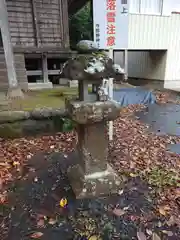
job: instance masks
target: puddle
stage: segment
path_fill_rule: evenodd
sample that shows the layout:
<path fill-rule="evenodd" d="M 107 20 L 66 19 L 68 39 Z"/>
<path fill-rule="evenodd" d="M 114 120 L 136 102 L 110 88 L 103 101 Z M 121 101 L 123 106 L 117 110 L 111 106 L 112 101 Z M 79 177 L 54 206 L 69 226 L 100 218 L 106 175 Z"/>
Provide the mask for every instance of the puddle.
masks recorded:
<path fill-rule="evenodd" d="M 161 105 L 155 104 L 153 104 L 148 106 L 146 110 L 137 113 L 136 116 L 143 122 L 150 125 L 151 130 L 159 135 L 171 135 L 180 136 L 180 105 L 170 104 L 165 104 Z"/>
<path fill-rule="evenodd" d="M 180 154 L 180 144 L 169 144 L 167 148 L 168 151 L 173 152 L 177 154 Z"/>

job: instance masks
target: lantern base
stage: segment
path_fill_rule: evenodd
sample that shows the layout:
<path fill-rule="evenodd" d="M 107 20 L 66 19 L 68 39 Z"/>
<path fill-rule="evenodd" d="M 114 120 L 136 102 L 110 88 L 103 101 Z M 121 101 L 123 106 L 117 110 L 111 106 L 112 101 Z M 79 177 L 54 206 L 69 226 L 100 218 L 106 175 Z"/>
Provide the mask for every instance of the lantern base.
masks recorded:
<path fill-rule="evenodd" d="M 108 165 L 107 169 L 104 171 L 100 172 L 96 172 L 92 174 L 86 175 L 85 176 L 84 181 L 80 183 L 76 182 L 76 183 L 71 182 L 71 185 L 77 199 L 86 198 L 98 197 L 105 196 L 118 193 L 121 187 L 122 181 L 122 179 L 116 174 L 112 168 Z"/>

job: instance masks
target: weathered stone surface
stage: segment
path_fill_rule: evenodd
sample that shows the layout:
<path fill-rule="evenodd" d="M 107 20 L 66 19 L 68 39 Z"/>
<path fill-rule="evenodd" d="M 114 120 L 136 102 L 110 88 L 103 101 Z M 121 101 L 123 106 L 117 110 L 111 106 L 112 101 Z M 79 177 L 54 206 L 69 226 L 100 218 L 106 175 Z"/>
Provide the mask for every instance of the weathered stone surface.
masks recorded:
<path fill-rule="evenodd" d="M 120 178 L 113 170 L 108 164 L 108 146 L 107 125 L 107 121 L 116 119 L 120 113 L 120 106 L 113 101 L 107 101 L 103 102 L 97 101 L 93 102 L 83 101 L 76 101 L 72 100 L 67 103 L 68 113 L 70 118 L 77 123 L 78 142 L 77 145 L 79 163 L 73 168 L 69 168 L 68 176 L 73 190 L 77 198 L 83 198 L 98 197 L 115 193 L 118 193 L 121 182 Z"/>
<path fill-rule="evenodd" d="M 62 75 L 63 76 L 71 80 L 77 80 L 84 81 L 82 80 L 94 81 L 98 81 L 104 78 L 106 79 L 110 78 L 114 78 L 114 80 L 118 81 L 122 80 L 122 76 L 124 76 L 124 70 L 118 64 L 114 64 L 112 59 L 111 59 L 105 54 L 101 52 L 96 53 L 83 55 L 79 55 L 73 59 L 68 60 L 65 64 L 63 68 Z"/>
<path fill-rule="evenodd" d="M 33 119 L 42 119 L 49 118 L 57 116 L 62 117 L 67 115 L 66 112 L 67 111 L 61 108 L 57 109 L 53 108 L 37 108 L 30 112 L 30 118 Z"/>
<path fill-rule="evenodd" d="M 71 89 L 72 88 L 78 87 L 78 81 L 76 80 L 71 80 L 73 81 L 68 81 L 68 85 Z"/>
<path fill-rule="evenodd" d="M 16 138 L 23 137 L 29 135 L 33 136 L 38 134 L 53 133 L 58 131 L 62 131 L 62 119 L 66 118 L 67 117 L 67 113 L 64 109 L 42 108 L 38 109 L 35 109 L 35 110 L 31 112 L 21 111 L 4 111 L 0 112 L 0 138 Z"/>
<path fill-rule="evenodd" d="M 73 189 L 74 191 L 75 189 L 76 194 L 79 195 L 82 191 L 84 183 L 84 178 L 85 174 L 84 169 L 81 164 L 72 164 L 72 165 L 68 167 L 67 171 L 67 175 L 71 184 L 71 185 Z"/>
<path fill-rule="evenodd" d="M 75 185 L 72 185 L 77 198 L 82 198 L 101 197 L 106 196 L 112 194 L 117 194 L 122 184 L 122 180 L 109 165 L 108 165 L 105 171 L 97 172 L 93 173 L 95 174 L 85 175 L 81 193 L 79 190 Z"/>
<path fill-rule="evenodd" d="M 81 40 L 77 45 L 77 50 L 80 52 L 86 53 L 89 52 L 98 51 L 99 49 L 97 44 L 96 43 L 96 42 L 89 40 Z"/>
<path fill-rule="evenodd" d="M 24 95 L 21 89 L 22 88 L 16 87 L 14 88 L 9 88 L 7 94 L 7 98 L 10 99 L 23 99 L 24 97 Z"/>
<path fill-rule="evenodd" d="M 39 109 L 34 109 L 34 110 L 30 112 L 24 111 L 4 111 L 0 112 L 0 124 L 5 123 L 9 123 L 14 122 L 21 121 L 29 119 L 36 120 L 41 120 L 50 118 L 54 117 L 58 117 L 62 118 L 63 117 L 67 117 L 67 113 L 65 109 L 59 108 L 60 109 L 50 108 L 37 108 Z"/>
<path fill-rule="evenodd" d="M 78 101 L 69 101 L 66 106 L 67 108 L 68 114 L 70 118 L 77 123 L 82 124 L 88 124 L 102 121 L 106 120 L 107 121 L 115 120 L 119 116 L 120 112 L 120 106 L 116 103 L 112 101 L 108 101 L 102 102 L 98 101 L 94 102 Z"/>
<path fill-rule="evenodd" d="M 0 138 L 8 139 L 12 139 L 21 137 L 30 136 L 41 135 L 49 133 L 54 133 L 62 130 L 62 126 L 60 122 L 60 117 L 59 119 L 59 124 L 57 124 L 54 120 L 54 119 L 35 120 L 31 120 L 29 119 L 21 121 L 15 122 L 10 123 L 0 124 Z"/>
<path fill-rule="evenodd" d="M 88 125 L 79 125 L 77 126 L 78 138 L 78 144 L 77 149 L 78 147 L 79 156 L 85 167 L 85 173 L 87 174 L 91 174 L 96 172 L 105 171 L 107 167 L 108 146 L 108 137 L 106 131 L 105 133 L 106 125 L 106 121 L 102 121 L 100 122 Z"/>
<path fill-rule="evenodd" d="M 21 125 L 17 122 L 13 123 L 3 124 L 0 124 L 0 138 L 8 139 L 12 139 L 21 137 L 23 136 L 22 131 L 22 125 Z"/>
<path fill-rule="evenodd" d="M 65 165 L 62 167 L 62 171 L 66 173 L 70 182 L 72 188 L 76 196 L 76 198 L 89 198 L 102 196 L 111 194 L 118 193 L 123 181 L 123 179 L 119 177 L 116 173 L 111 167 L 111 166 L 107 164 L 103 169 L 103 165 L 97 169 L 95 165 L 94 166 L 92 165 L 94 172 L 90 171 L 90 172 L 86 171 L 88 165 L 84 162 L 80 162 L 83 160 L 79 157 L 79 153 L 76 151 L 71 153 L 70 152 L 70 156 L 68 153 L 68 157 L 64 162 Z M 65 166 L 67 162 L 69 166 Z M 107 158 L 106 161 L 103 162 L 107 162 Z M 97 141 L 96 144 L 97 146 Z"/>
<path fill-rule="evenodd" d="M 0 123 L 4 123 L 11 122 L 20 121 L 28 119 L 30 117 L 30 113 L 29 112 L 21 111 L 3 111 L 1 112 L 0 113 Z"/>

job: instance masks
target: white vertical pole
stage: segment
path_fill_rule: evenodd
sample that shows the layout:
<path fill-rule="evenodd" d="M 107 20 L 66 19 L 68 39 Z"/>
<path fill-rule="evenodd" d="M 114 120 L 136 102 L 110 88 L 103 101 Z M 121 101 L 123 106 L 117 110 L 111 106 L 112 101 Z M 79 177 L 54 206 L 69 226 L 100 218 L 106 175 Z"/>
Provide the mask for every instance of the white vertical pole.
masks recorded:
<path fill-rule="evenodd" d="M 110 78 L 109 81 L 109 98 L 113 100 L 113 78 Z M 113 121 L 110 121 L 109 124 L 109 140 L 112 141 L 113 139 Z M 109 59 L 110 57 L 113 61 L 113 49 L 109 49 Z"/>
<path fill-rule="evenodd" d="M 125 76 L 124 80 L 127 81 L 128 81 L 128 51 L 126 48 L 124 51 L 124 64 Z"/>

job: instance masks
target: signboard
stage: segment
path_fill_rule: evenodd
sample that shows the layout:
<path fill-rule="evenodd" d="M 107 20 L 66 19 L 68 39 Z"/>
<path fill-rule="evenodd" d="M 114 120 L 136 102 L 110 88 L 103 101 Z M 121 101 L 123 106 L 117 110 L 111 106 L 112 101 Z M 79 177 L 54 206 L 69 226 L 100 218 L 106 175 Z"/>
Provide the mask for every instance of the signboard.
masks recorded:
<path fill-rule="evenodd" d="M 128 47 L 128 30 L 129 20 L 128 22 L 129 17 L 128 13 L 129 5 L 128 0 L 93 0 L 93 9 L 94 31 L 94 40 L 98 45 L 100 49 L 127 49 Z"/>

